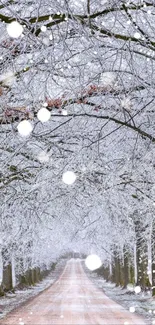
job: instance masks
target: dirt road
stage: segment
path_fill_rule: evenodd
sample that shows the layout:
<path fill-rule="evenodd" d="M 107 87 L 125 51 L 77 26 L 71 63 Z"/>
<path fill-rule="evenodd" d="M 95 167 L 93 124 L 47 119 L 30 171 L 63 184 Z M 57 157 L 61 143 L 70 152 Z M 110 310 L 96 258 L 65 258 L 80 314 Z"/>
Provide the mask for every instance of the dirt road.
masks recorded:
<path fill-rule="evenodd" d="M 87 325 L 91 324 L 95 325 L 99 324 L 110 325 L 124 325 L 137 324 L 141 325 L 146 324 L 143 319 L 129 312 L 102 293 L 102 291 L 96 288 L 93 283 L 89 280 L 82 267 L 80 260 L 71 259 L 66 265 L 64 270 L 58 281 L 57 281 L 48 289 L 23 306 L 10 313 L 6 318 L 0 321 L 0 324 L 28 325 L 65 324 L 63 325 L 74 324 L 78 325 L 87 324 Z"/>

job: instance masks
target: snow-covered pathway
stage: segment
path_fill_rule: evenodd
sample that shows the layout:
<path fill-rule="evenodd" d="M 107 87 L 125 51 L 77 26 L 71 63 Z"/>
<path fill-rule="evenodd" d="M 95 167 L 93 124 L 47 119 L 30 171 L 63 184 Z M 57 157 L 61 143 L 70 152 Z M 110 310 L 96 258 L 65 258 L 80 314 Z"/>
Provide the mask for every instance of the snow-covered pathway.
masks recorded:
<path fill-rule="evenodd" d="M 124 325 L 137 324 L 141 325 L 146 324 L 144 320 L 126 310 L 121 306 L 110 299 L 99 290 L 94 285 L 88 278 L 83 269 L 80 260 L 71 259 L 66 265 L 63 272 L 58 280 L 49 288 L 29 302 L 24 304 L 24 306 L 18 308 L 12 312 L 4 319 L 0 321 L 0 324 L 28 325 L 65 324 L 63 325 L 72 324 L 80 325 L 85 324 L 90 324 L 97 325 L 95 324 L 114 325 Z"/>

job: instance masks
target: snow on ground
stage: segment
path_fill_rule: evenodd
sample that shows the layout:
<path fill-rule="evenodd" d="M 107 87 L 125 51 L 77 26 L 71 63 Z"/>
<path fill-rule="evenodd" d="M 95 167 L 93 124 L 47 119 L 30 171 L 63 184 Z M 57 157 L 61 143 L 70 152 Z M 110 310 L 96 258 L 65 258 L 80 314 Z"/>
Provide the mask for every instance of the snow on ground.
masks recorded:
<path fill-rule="evenodd" d="M 51 286 L 59 276 L 63 269 L 64 269 L 65 261 L 61 260 L 56 266 L 55 270 L 51 271 L 49 275 L 41 281 L 33 286 L 25 287 L 23 290 L 15 289 L 14 293 L 10 292 L 7 293 L 5 297 L 0 297 L 0 320 L 4 317 L 11 311 L 15 308 L 19 306 L 23 303 L 27 301 L 29 299 L 34 297 L 44 290 Z"/>
<path fill-rule="evenodd" d="M 130 307 L 135 307 L 135 313 L 144 317 L 146 320 L 148 324 L 155 324 L 155 298 L 151 298 L 151 293 L 150 291 L 146 292 L 141 292 L 137 294 L 128 290 L 129 289 L 123 289 L 120 287 L 116 287 L 115 284 L 114 284 L 110 282 L 106 282 L 106 280 L 100 276 L 98 276 L 94 271 L 93 273 L 85 269 L 85 270 L 89 277 L 94 283 L 98 288 L 102 289 L 105 294 L 110 298 L 121 305 L 125 308 L 129 310 L 134 310 Z"/>
<path fill-rule="evenodd" d="M 17 310 L 11 313 L 5 320 L 7 325 L 19 324 L 19 319 L 21 324 L 36 324 L 40 325 L 47 324 L 51 325 L 52 324 L 73 324 L 80 325 L 84 324 L 88 325 L 93 324 L 107 324 L 112 325 L 120 324 L 124 325 L 135 324 L 139 325 L 146 324 L 143 319 L 127 311 L 121 306 L 117 304 L 106 296 L 102 291 L 95 287 L 84 272 L 80 259 L 72 259 L 67 262 L 65 267 L 59 278 L 52 286 Z M 3 323 L 3 319 L 0 323 Z"/>
<path fill-rule="evenodd" d="M 107 282 L 103 278 L 99 276 L 94 272 L 89 271 L 84 267 L 86 272 L 89 277 L 99 289 L 103 290 L 104 293 L 110 298 L 124 307 L 128 310 L 134 310 L 130 307 L 135 307 L 135 313 L 144 317 L 149 325 L 155 324 L 155 299 L 152 298 L 150 292 L 136 294 L 126 289 L 122 289 L 121 287 L 115 287 L 115 283 Z M 0 310 L 2 310 L 2 313 L 0 313 L 0 319 L 6 316 L 10 311 L 19 306 L 27 300 L 34 297 L 41 292 L 53 284 L 59 276 L 63 269 L 66 261 L 62 260 L 57 265 L 54 271 L 51 272 L 45 279 L 38 283 L 34 286 L 31 286 L 21 290 L 17 290 L 13 293 L 7 293 L 5 297 L 0 297 Z"/>

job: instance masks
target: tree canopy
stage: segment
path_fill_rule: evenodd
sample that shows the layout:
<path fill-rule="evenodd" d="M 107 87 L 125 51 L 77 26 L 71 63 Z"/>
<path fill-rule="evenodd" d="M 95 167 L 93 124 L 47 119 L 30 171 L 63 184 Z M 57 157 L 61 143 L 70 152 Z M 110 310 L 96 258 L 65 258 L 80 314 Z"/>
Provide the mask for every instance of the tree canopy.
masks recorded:
<path fill-rule="evenodd" d="M 150 231 L 154 218 L 155 182 L 155 125 L 154 95 L 155 83 L 154 79 L 155 69 L 155 25 L 154 21 L 155 11 L 154 1 L 92 0 L 56 0 L 22 1 L 0 1 L 0 63 L 1 71 L 0 78 L 1 172 L 0 177 L 1 199 L 1 245 L 5 262 L 9 261 L 13 251 L 18 265 L 23 253 L 27 258 L 23 268 L 28 269 L 30 263 L 34 266 L 41 266 L 57 258 L 66 251 L 72 249 L 85 253 L 92 251 L 98 252 L 107 264 L 116 250 L 121 252 L 125 244 L 132 253 L 136 241 L 135 226 L 136 221 L 145 229 L 144 236 L 147 242 L 150 237 Z M 77 177 L 73 185 L 63 184 L 62 178 L 65 171 L 73 171 Z M 29 136 L 20 135 L 20 124 L 27 121 L 32 129 Z M 14 34 L 14 22 L 19 23 L 21 35 Z M 50 111 L 50 119 L 45 120 Z"/>

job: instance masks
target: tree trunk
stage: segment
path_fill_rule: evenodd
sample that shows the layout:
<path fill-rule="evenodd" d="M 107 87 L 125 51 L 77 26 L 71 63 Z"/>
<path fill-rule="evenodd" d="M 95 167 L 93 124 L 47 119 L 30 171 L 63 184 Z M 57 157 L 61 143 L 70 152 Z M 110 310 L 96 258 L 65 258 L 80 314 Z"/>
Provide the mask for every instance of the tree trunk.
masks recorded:
<path fill-rule="evenodd" d="M 155 296 L 155 220 L 152 225 L 152 296 Z"/>
<path fill-rule="evenodd" d="M 136 285 L 138 277 L 137 270 L 137 243 L 135 243 L 134 246 L 134 273 L 133 271 L 134 275 L 134 282 Z M 130 280 L 132 277 L 132 267 L 130 267 Z M 131 283 L 133 282 L 131 281 L 130 281 Z"/>
<path fill-rule="evenodd" d="M 13 289 L 12 282 L 12 267 L 10 262 L 9 264 L 4 267 L 3 270 L 3 285 L 5 290 L 8 291 Z"/>
<path fill-rule="evenodd" d="M 122 287 L 126 288 L 129 282 L 129 265 L 128 254 L 126 250 L 124 250 L 124 267 L 123 272 L 124 270 L 123 274 L 124 272 L 124 286 Z"/>
<path fill-rule="evenodd" d="M 151 248 L 152 242 L 152 226 L 151 224 L 150 230 L 150 234 L 148 242 L 148 273 L 149 283 L 151 287 L 152 285 L 152 246 Z"/>
<path fill-rule="evenodd" d="M 115 256 L 114 259 L 114 281 L 117 287 L 118 286 L 120 285 L 120 263 L 119 258 Z"/>
<path fill-rule="evenodd" d="M 146 248 L 146 244 L 144 240 L 143 233 L 144 229 L 142 228 L 140 220 L 137 220 L 136 225 L 135 223 L 136 239 L 136 254 L 137 272 L 137 278 L 136 285 L 139 286 L 144 290 L 145 288 L 146 282 L 145 284 L 146 278 L 146 272 L 147 274 L 146 265 L 146 253 L 147 249 Z"/>
<path fill-rule="evenodd" d="M 0 250 L 0 296 L 3 296 L 4 295 L 3 284 L 3 261 L 2 250 Z"/>
<path fill-rule="evenodd" d="M 16 278 L 15 265 L 15 261 L 13 253 L 12 255 L 11 263 L 12 267 L 12 287 L 15 288 L 16 284 Z"/>

